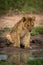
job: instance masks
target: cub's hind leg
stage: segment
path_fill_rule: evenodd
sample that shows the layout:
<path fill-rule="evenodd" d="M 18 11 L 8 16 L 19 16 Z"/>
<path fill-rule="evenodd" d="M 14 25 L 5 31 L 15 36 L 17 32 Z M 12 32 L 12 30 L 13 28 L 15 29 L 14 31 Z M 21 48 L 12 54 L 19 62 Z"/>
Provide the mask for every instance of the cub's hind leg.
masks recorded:
<path fill-rule="evenodd" d="M 11 34 L 12 39 L 13 43 L 13 46 L 16 47 L 20 47 L 20 38 L 17 32 L 15 32 Z"/>

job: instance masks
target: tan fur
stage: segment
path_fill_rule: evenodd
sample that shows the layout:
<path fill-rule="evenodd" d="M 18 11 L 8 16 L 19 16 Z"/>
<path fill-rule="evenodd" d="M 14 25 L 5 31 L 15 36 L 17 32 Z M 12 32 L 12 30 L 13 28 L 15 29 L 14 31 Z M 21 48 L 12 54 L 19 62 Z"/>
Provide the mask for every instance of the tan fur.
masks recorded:
<path fill-rule="evenodd" d="M 30 32 L 32 29 L 34 25 L 35 17 L 23 17 L 12 29 L 12 30 L 8 36 L 7 34 L 7 38 L 13 43 L 14 47 L 20 47 L 20 44 L 22 44 L 26 47 L 24 48 L 30 48 Z"/>

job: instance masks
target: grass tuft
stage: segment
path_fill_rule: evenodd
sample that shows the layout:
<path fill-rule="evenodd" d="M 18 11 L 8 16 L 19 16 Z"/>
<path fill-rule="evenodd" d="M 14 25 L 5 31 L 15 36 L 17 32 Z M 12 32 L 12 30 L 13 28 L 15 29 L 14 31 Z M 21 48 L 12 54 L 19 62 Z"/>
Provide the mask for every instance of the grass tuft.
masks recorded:
<path fill-rule="evenodd" d="M 35 59 L 33 60 L 28 60 L 26 65 L 43 65 L 43 59 Z"/>
<path fill-rule="evenodd" d="M 43 27 L 34 27 L 34 28 L 31 33 L 32 36 L 39 34 L 43 34 Z"/>
<path fill-rule="evenodd" d="M 0 65 L 15 65 L 15 64 L 7 62 L 8 61 L 0 61 Z"/>
<path fill-rule="evenodd" d="M 3 30 L 10 31 L 11 29 L 11 27 L 7 27 L 7 26 L 3 28 Z"/>

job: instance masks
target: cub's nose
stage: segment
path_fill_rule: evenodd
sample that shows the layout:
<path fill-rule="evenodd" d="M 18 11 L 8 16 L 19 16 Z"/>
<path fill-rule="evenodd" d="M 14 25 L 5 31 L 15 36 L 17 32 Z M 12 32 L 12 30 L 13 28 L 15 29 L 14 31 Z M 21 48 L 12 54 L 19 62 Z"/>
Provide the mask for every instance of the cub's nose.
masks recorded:
<path fill-rule="evenodd" d="M 31 32 L 31 30 L 28 31 Z"/>

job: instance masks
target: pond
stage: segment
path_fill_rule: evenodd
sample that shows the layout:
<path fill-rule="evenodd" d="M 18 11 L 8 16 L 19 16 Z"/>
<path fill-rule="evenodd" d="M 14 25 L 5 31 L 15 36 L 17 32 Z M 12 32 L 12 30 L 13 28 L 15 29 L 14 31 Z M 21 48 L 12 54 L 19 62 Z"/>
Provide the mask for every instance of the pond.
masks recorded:
<path fill-rule="evenodd" d="M 27 63 L 28 60 L 31 59 L 29 60 L 38 59 L 43 59 L 43 51 L 27 51 L 29 52 L 26 51 L 24 52 L 16 52 L 9 54 L 5 55 L 7 54 L 0 54 L 0 60 L 8 60 L 6 61 L 11 62 L 17 64 L 23 63 Z"/>

